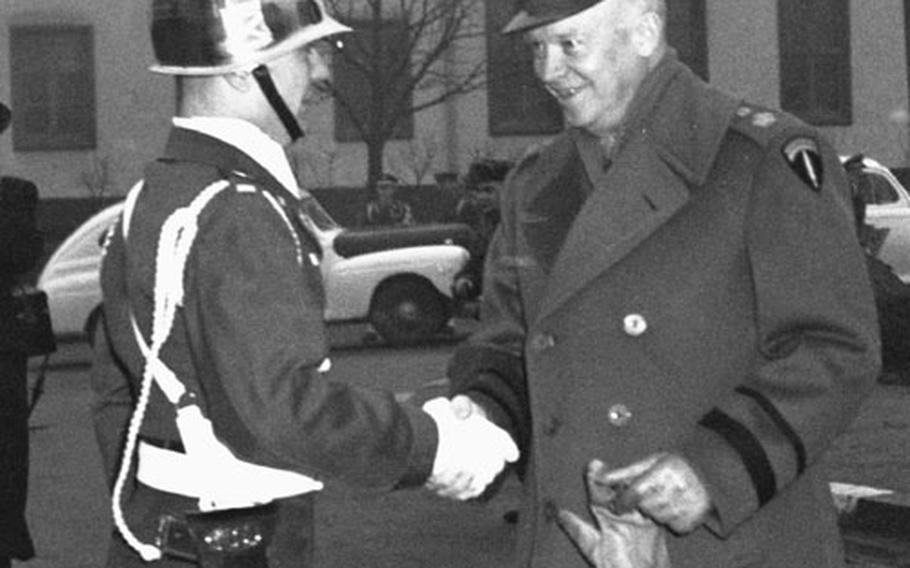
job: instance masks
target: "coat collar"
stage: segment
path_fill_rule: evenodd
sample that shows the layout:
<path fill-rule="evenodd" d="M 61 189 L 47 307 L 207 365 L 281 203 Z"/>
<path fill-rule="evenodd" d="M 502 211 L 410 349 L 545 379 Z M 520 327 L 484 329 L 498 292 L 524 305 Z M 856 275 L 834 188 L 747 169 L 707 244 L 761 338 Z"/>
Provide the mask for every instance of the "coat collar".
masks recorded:
<path fill-rule="evenodd" d="M 528 180 L 525 214 L 525 233 L 532 253 L 546 271 L 552 265 L 552 271 L 558 278 L 548 277 L 547 292 L 538 316 L 546 315 L 627 254 L 676 214 L 707 179 L 739 101 L 715 90 L 696 78 L 671 52 L 646 80 L 630 110 L 631 119 L 620 136 L 619 149 L 608 172 L 583 204 L 575 197 L 591 182 L 586 174 L 572 133 L 565 133 L 540 152 L 521 179 Z"/>
<path fill-rule="evenodd" d="M 261 164 L 234 146 L 212 136 L 193 130 L 175 127 L 170 132 L 161 160 L 194 162 L 209 165 L 223 172 L 223 176 L 238 175 L 266 188 L 274 194 L 294 201 L 298 199 L 270 172 Z"/>

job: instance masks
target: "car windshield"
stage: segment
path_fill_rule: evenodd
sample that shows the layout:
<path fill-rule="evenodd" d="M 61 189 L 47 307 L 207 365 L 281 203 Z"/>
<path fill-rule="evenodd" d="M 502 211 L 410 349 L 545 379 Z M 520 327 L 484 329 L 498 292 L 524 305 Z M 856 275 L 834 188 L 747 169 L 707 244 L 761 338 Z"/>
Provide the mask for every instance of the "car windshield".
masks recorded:
<path fill-rule="evenodd" d="M 857 191 L 866 204 L 882 205 L 897 202 L 899 197 L 896 191 L 888 180 L 882 175 L 871 170 L 863 170 L 858 177 L 857 182 Z"/>
<path fill-rule="evenodd" d="M 301 200 L 302 209 L 302 213 L 308 216 L 321 231 L 329 231 L 340 227 L 338 223 L 329 215 L 313 196 Z"/>

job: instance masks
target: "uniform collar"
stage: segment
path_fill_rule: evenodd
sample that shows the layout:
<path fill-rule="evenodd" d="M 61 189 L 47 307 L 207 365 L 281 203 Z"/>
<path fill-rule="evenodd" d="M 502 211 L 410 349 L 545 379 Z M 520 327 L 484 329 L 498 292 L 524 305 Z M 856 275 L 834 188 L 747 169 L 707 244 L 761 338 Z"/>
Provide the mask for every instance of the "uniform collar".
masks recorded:
<path fill-rule="evenodd" d="M 273 176 L 286 189 L 299 198 L 302 194 L 283 147 L 252 123 L 241 119 L 226 117 L 175 117 L 172 122 L 176 127 L 201 133 L 219 140 L 236 148 L 254 160 Z"/>
<path fill-rule="evenodd" d="M 671 50 L 649 77 L 650 84 L 637 109 L 640 122 L 634 127 L 650 141 L 658 154 L 672 169 L 692 186 L 702 185 L 707 179 L 723 140 L 740 104 L 740 100 L 720 91 L 705 83 L 677 58 L 675 51 Z"/>
<path fill-rule="evenodd" d="M 643 81 L 628 110 L 627 117 L 616 131 L 609 159 L 622 152 L 631 138 L 637 135 L 643 135 L 662 158 L 681 176 L 693 186 L 704 183 L 739 101 L 712 88 L 700 80 L 679 60 L 675 50 L 670 47 L 664 57 Z M 569 133 L 582 157 L 591 179 L 597 179 L 597 166 L 604 163 L 598 157 L 604 147 L 597 138 L 578 129 L 570 129 Z"/>

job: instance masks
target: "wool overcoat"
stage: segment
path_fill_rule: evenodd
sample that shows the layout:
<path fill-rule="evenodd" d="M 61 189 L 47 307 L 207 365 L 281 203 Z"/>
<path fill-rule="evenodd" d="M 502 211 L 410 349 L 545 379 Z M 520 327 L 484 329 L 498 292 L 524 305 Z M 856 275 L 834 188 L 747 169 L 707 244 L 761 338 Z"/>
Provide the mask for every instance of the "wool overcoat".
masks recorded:
<path fill-rule="evenodd" d="M 791 116 L 745 104 L 704 84 L 672 56 L 647 77 L 634 103 L 636 111 L 607 170 L 592 177 L 580 156 L 578 132 L 569 131 L 527 155 L 510 175 L 503 197 L 502 220 L 486 261 L 481 329 L 454 355 L 449 368 L 454 393 L 468 393 L 516 437 L 523 452 L 524 501 L 519 523 L 518 567 L 581 568 L 587 565 L 554 519 L 559 508 L 586 515 L 585 468 L 593 457 L 619 468 L 659 451 L 678 452 L 692 464 L 708 488 L 714 507 L 707 523 L 688 535 L 667 537 L 673 568 L 832 567 L 844 564 L 835 515 L 824 471 L 825 451 L 851 421 L 874 383 L 880 364 L 876 317 L 864 261 L 854 233 L 847 185 L 835 151 L 814 131 Z"/>

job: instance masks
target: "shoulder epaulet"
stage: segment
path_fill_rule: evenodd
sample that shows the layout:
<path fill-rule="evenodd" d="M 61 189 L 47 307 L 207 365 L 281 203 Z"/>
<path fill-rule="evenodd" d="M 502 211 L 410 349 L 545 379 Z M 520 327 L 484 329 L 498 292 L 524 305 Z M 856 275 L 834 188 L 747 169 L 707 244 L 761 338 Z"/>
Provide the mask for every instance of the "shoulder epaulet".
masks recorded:
<path fill-rule="evenodd" d="M 744 103 L 739 106 L 731 123 L 732 128 L 762 146 L 766 146 L 783 131 L 799 124 L 793 118 L 784 113 L 761 107 Z"/>
<path fill-rule="evenodd" d="M 794 117 L 785 113 L 743 103 L 737 110 L 731 124 L 732 128 L 752 140 L 761 147 L 773 151 L 775 145 L 790 168 L 812 191 L 819 191 L 823 182 L 823 171 L 821 153 L 816 135 L 811 129 Z"/>

